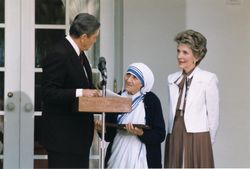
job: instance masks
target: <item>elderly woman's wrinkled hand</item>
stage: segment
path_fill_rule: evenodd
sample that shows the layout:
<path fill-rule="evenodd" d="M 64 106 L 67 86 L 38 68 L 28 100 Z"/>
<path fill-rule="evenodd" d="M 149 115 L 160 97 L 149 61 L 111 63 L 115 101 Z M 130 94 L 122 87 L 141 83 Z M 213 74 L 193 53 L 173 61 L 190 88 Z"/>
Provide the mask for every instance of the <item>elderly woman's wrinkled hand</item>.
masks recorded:
<path fill-rule="evenodd" d="M 125 127 L 128 132 L 134 135 L 142 136 L 144 132 L 143 131 L 142 129 L 138 128 L 133 126 L 133 124 L 129 123 L 125 125 L 127 126 Z"/>

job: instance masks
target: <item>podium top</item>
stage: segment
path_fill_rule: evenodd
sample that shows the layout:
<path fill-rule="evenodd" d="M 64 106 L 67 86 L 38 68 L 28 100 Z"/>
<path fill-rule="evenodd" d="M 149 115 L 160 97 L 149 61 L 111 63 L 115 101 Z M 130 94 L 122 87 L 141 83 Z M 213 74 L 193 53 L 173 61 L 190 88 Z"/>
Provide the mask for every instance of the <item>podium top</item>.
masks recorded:
<path fill-rule="evenodd" d="M 125 97 L 79 97 L 78 106 L 78 111 L 81 112 L 93 112 L 93 113 L 98 112 L 115 113 L 119 113 L 117 112 L 123 113 L 130 112 L 131 110 L 132 101 L 131 98 Z"/>

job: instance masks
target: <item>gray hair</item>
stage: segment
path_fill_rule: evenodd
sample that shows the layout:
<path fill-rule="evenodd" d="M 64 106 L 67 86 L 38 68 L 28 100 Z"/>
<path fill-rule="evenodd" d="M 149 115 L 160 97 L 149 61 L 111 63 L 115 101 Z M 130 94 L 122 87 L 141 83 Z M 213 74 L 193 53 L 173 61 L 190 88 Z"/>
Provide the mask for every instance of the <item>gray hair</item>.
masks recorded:
<path fill-rule="evenodd" d="M 184 44 L 188 45 L 191 49 L 194 55 L 198 60 L 196 63 L 197 66 L 205 56 L 207 52 L 207 46 L 206 48 L 207 43 L 207 39 L 200 33 L 193 30 L 187 30 L 182 32 L 181 32 L 177 34 L 174 40 L 176 41 L 178 45 L 180 44 Z"/>
<path fill-rule="evenodd" d="M 77 38 L 81 36 L 83 34 L 87 34 L 88 38 L 89 37 L 95 33 L 99 28 L 100 27 L 100 23 L 96 18 L 96 17 L 87 13 L 81 13 L 76 16 L 71 25 L 70 28 L 69 32 L 71 36 Z"/>

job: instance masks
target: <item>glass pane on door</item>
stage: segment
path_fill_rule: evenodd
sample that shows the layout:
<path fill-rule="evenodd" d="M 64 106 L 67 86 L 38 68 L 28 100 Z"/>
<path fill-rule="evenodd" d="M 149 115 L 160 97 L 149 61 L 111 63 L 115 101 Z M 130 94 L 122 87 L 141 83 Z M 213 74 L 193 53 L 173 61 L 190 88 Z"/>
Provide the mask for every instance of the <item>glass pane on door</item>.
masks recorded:
<path fill-rule="evenodd" d="M 4 29 L 2 28 L 0 28 L 0 67 L 3 67 L 4 65 Z"/>
<path fill-rule="evenodd" d="M 36 29 L 35 32 L 35 66 L 36 68 L 40 68 L 41 66 L 41 61 L 42 57 L 46 56 L 49 49 L 49 47 L 50 47 L 60 39 L 64 37 L 65 35 L 65 30 L 46 29 L 45 29 Z"/>
<path fill-rule="evenodd" d="M 3 111 L 4 107 L 4 72 L 1 72 L 0 70 L 0 111 Z"/>
<path fill-rule="evenodd" d="M 5 14 L 4 5 L 4 0 L 0 0 L 0 23 L 4 23 Z"/>
<path fill-rule="evenodd" d="M 35 23 L 38 24 L 65 24 L 65 0 L 36 0 L 35 3 Z"/>

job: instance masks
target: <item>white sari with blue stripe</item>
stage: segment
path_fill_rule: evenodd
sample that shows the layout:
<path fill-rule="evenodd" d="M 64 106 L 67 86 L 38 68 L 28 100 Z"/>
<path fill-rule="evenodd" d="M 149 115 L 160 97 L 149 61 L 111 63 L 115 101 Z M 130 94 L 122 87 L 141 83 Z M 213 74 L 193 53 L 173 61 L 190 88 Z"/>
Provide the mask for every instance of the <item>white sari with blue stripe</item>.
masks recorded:
<path fill-rule="evenodd" d="M 146 148 L 144 143 L 142 143 L 136 135 L 133 135 L 124 130 L 118 130 L 113 142 L 111 156 L 108 162 L 108 168 L 148 168 L 147 164 L 146 153 Z M 132 96 L 132 111 L 129 113 L 122 114 L 118 116 L 118 123 L 121 124 L 133 123 L 134 124 L 145 124 L 145 111 L 143 99 L 144 96 L 142 95 L 140 91 L 138 92 Z M 121 95 L 127 96 L 129 95 L 125 92 Z"/>

